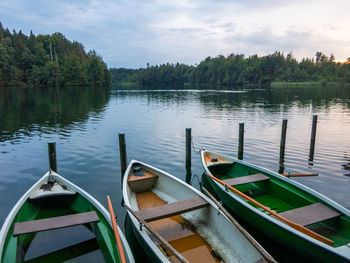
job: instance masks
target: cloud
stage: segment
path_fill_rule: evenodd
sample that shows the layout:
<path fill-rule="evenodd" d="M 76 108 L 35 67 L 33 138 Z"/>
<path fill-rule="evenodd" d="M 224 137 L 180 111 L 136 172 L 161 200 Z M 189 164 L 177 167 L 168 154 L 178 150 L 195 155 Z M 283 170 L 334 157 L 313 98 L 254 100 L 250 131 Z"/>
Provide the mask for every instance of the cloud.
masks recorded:
<path fill-rule="evenodd" d="M 293 52 L 297 58 L 313 56 L 317 50 L 327 54 L 334 53 L 338 59 L 349 57 L 350 52 L 348 30 L 350 24 L 347 18 L 348 1 L 340 0 L 335 3 L 327 0 L 286 1 L 278 0 L 237 0 L 233 1 L 225 0 L 218 1 L 210 0 L 185 0 L 171 1 L 153 0 L 149 1 L 79 0 L 46 1 L 42 0 L 13 0 L 0 2 L 0 17 L 3 24 L 11 29 L 22 30 L 28 34 L 32 29 L 35 34 L 47 34 L 61 31 L 68 39 L 79 41 L 88 49 L 95 49 L 104 59 L 110 67 L 143 67 L 148 63 L 153 64 L 181 62 L 191 64 L 197 63 L 206 57 L 221 54 L 240 53 L 265 55 L 276 51 Z"/>

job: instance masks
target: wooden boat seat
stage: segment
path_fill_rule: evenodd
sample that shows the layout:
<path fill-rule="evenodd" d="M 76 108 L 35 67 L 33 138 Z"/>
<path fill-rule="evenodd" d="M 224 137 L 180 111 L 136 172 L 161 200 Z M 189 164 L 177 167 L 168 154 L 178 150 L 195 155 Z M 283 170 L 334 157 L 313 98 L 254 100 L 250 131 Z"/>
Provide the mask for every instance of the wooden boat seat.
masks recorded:
<path fill-rule="evenodd" d="M 261 173 L 257 173 L 259 174 L 254 174 L 240 177 L 227 179 L 222 181 L 229 185 L 233 186 L 235 185 L 239 185 L 243 184 L 256 182 L 268 180 L 271 178 Z"/>
<path fill-rule="evenodd" d="M 38 232 L 43 231 L 61 228 L 78 225 L 96 222 L 100 220 L 99 219 L 95 211 L 81 213 L 75 214 L 55 217 L 30 221 L 15 223 L 14 227 L 13 236 L 19 235 Z"/>
<path fill-rule="evenodd" d="M 132 190 L 133 191 L 137 193 L 140 192 L 147 191 L 153 188 L 154 185 L 158 177 L 158 176 L 148 171 L 144 171 L 145 176 L 135 176 L 134 174 L 130 174 L 127 181 L 129 186 Z"/>
<path fill-rule="evenodd" d="M 310 225 L 319 222 L 329 219 L 337 217 L 341 215 L 342 214 L 320 203 L 316 203 L 311 205 L 310 205 L 299 208 L 294 209 L 279 213 L 279 215 L 280 215 L 294 222 L 304 226 Z"/>
<path fill-rule="evenodd" d="M 195 197 L 176 202 L 172 203 L 168 203 L 168 204 L 136 211 L 135 212 L 137 216 L 141 217 L 144 221 L 148 222 L 160 219 L 165 218 L 184 213 L 188 212 L 208 206 L 210 204 L 200 196 Z"/>

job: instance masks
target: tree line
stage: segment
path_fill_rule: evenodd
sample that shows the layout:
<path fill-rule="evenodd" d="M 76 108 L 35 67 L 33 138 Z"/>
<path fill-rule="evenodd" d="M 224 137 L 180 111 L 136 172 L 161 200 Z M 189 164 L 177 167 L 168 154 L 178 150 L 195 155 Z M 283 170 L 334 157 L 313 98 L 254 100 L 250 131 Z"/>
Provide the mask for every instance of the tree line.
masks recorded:
<path fill-rule="evenodd" d="M 14 29 L 12 33 L 0 23 L 0 86 L 50 86 L 54 85 L 65 86 L 111 86 L 112 81 L 110 72 L 100 56 L 93 50 L 86 53 L 82 44 L 76 41 L 70 42 L 62 33 L 56 33 L 49 35 L 34 35 L 31 31 L 29 37 L 20 31 L 17 33 Z"/>
<path fill-rule="evenodd" d="M 268 86 L 273 82 L 288 82 L 350 83 L 350 57 L 346 63 L 336 63 L 333 55 L 327 56 L 321 52 L 317 52 L 314 58 L 304 58 L 300 62 L 295 59 L 291 53 L 286 55 L 280 51 L 269 55 L 260 57 L 256 55 L 247 57 L 243 54 L 231 54 L 227 56 L 220 55 L 216 57 L 208 57 L 202 61 L 197 65 L 193 66 L 182 64 L 167 64 L 151 66 L 147 64 L 146 68 L 135 69 L 117 68 L 110 69 L 113 79 L 113 86 L 117 88 L 152 88 L 156 89 L 160 88 L 169 89 L 175 87 L 186 87 L 198 89 L 220 89 L 224 87 L 251 86 L 264 85 Z"/>

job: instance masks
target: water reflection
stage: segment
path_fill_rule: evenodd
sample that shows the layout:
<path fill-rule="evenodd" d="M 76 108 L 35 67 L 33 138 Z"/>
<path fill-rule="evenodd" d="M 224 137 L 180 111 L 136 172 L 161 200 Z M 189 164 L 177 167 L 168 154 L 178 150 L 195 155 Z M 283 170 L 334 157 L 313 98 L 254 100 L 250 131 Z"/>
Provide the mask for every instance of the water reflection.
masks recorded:
<path fill-rule="evenodd" d="M 97 200 L 106 206 L 106 194 L 110 194 L 121 219 L 125 216 L 125 210 L 121 206 L 120 162 L 117 143 L 117 133 L 125 133 L 128 160 L 137 159 L 166 171 L 199 188 L 199 178 L 203 171 L 199 155 L 194 153 L 201 147 L 232 156 L 237 156 L 239 122 L 245 123 L 244 148 L 244 160 L 257 164 L 277 172 L 279 168 L 279 152 L 282 119 L 288 119 L 284 168 L 284 173 L 318 173 L 319 177 L 300 178 L 290 179 L 296 180 L 328 196 L 346 207 L 350 208 L 349 190 L 348 192 L 350 159 L 348 152 L 350 148 L 350 88 L 301 88 L 245 89 L 237 92 L 197 91 L 112 91 L 92 88 L 26 89 L 0 89 L 0 197 L 0 222 L 2 222 L 13 206 L 26 190 L 43 175 L 48 167 L 47 141 L 56 141 L 59 173 L 92 194 Z M 312 117 L 313 113 L 318 115 L 317 133 L 313 163 L 309 166 L 309 152 Z M 185 128 L 192 128 L 193 146 L 191 169 L 186 169 Z"/>
<path fill-rule="evenodd" d="M 30 89 L 24 88 L 0 88 L 0 142 L 10 140 L 14 143 L 19 143 L 22 139 L 33 136 L 38 133 L 58 133 L 64 137 L 69 135 L 69 130 L 79 127 L 89 118 L 89 114 L 97 114 L 103 110 L 110 97 L 110 90 L 106 88 L 80 87 L 58 88 L 34 88 Z"/>
<path fill-rule="evenodd" d="M 236 91 L 215 91 L 211 90 L 205 91 L 197 91 L 189 90 L 180 91 L 176 90 L 170 91 L 117 91 L 113 94 L 123 101 L 128 98 L 147 99 L 147 103 L 157 104 L 158 103 L 171 105 L 175 104 L 179 105 L 183 104 L 187 101 L 197 100 L 208 110 L 216 109 L 221 110 L 240 109 L 244 107 L 255 108 L 264 108 L 266 113 L 280 111 L 288 111 L 291 107 L 306 108 L 310 107 L 324 109 L 331 107 L 334 103 L 341 104 L 348 108 L 350 107 L 350 89 L 342 87 L 334 87 L 324 88 L 326 87 L 302 88 L 277 88 L 255 89 L 244 89 Z"/>
<path fill-rule="evenodd" d="M 346 173 L 343 175 L 348 176 L 350 177 L 350 157 L 345 151 L 344 155 L 344 159 L 346 163 L 341 165 L 346 172 Z"/>

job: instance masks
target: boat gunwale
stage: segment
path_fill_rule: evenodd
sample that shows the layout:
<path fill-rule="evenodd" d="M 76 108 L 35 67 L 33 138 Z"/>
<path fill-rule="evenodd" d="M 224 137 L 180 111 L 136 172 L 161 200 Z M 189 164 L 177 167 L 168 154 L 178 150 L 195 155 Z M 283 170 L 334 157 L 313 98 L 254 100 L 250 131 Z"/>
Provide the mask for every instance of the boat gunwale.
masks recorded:
<path fill-rule="evenodd" d="M 204 154 L 213 154 L 216 156 L 224 157 L 225 159 L 234 163 L 238 163 L 261 171 L 268 174 L 268 175 L 292 185 L 303 190 L 319 199 L 330 206 L 330 207 L 334 208 L 346 216 L 350 217 L 350 211 L 345 208 L 329 198 L 306 186 L 298 182 L 292 180 L 272 171 L 254 164 L 221 154 L 216 153 L 201 149 L 201 161 L 206 173 L 212 175 L 205 161 Z M 266 220 L 282 228 L 287 231 L 296 235 L 318 246 L 320 246 L 342 257 L 345 255 L 338 252 L 346 252 L 345 256 L 350 257 L 350 249 L 348 246 L 350 243 L 337 247 L 327 245 L 322 242 L 315 239 L 301 232 L 296 230 L 290 226 L 281 222 L 273 217 L 270 216 L 252 206 L 245 201 L 239 196 L 231 191 L 226 191 L 225 187 L 217 182 L 208 177 L 209 180 L 214 183 L 219 187 L 221 191 L 227 194 L 231 197 L 237 202 L 244 207 Z"/>
<path fill-rule="evenodd" d="M 75 191 L 86 199 L 93 204 L 96 208 L 102 215 L 111 227 L 112 229 L 112 223 L 108 212 L 105 207 L 92 196 L 81 188 L 71 182 L 53 171 L 47 171 L 41 178 L 28 189 L 16 203 L 6 218 L 0 231 L 0 261 L 2 260 L 3 250 L 7 237 L 9 233 L 8 232 L 15 217 L 22 206 L 27 201 L 29 197 L 50 175 L 51 174 L 58 182 L 62 183 L 72 190 Z M 126 254 L 127 254 L 128 262 L 132 263 L 135 262 L 130 248 L 124 235 L 119 226 L 118 228 Z"/>

